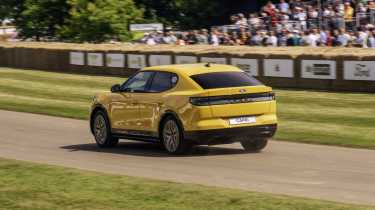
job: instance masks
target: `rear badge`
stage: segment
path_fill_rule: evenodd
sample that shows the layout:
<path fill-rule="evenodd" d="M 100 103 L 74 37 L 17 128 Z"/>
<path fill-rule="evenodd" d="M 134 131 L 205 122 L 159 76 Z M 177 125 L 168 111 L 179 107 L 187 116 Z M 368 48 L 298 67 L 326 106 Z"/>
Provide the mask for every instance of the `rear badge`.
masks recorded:
<path fill-rule="evenodd" d="M 239 91 L 240 93 L 244 93 L 247 92 L 246 89 L 240 89 Z"/>

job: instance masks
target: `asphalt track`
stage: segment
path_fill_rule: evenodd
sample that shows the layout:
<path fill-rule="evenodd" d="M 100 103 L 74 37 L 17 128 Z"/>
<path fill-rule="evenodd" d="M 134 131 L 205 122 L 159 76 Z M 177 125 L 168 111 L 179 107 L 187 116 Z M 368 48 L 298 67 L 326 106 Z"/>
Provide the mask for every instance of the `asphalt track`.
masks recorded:
<path fill-rule="evenodd" d="M 97 148 L 89 131 L 87 122 L 85 121 L 14 112 L 0 111 L 0 157 L 59 165 L 102 172 L 135 176 L 186 183 L 192 183 L 233 188 L 322 199 L 343 202 L 375 205 L 375 151 L 291 143 L 272 141 L 265 151 L 258 153 L 244 153 L 239 144 L 210 147 L 203 146 L 195 148 L 191 155 L 183 156 L 168 156 L 157 145 L 127 141 L 122 142 L 117 148 L 101 150 Z"/>

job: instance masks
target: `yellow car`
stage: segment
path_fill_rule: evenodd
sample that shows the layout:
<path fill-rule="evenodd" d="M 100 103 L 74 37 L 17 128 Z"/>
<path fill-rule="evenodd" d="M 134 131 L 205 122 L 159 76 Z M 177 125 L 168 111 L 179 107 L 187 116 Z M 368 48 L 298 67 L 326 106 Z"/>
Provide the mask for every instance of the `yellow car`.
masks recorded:
<path fill-rule="evenodd" d="M 174 154 L 184 153 L 193 145 L 213 145 L 240 142 L 246 151 L 260 151 L 267 145 L 267 141 L 275 134 L 277 127 L 276 105 L 275 96 L 271 88 L 262 84 L 247 73 L 234 66 L 213 64 L 202 64 L 169 65 L 149 67 L 137 72 L 121 85 L 114 85 L 110 91 L 97 94 L 93 99 L 90 121 L 91 130 L 99 147 L 111 147 L 117 145 L 119 139 L 139 140 L 163 144 L 167 152 Z"/>

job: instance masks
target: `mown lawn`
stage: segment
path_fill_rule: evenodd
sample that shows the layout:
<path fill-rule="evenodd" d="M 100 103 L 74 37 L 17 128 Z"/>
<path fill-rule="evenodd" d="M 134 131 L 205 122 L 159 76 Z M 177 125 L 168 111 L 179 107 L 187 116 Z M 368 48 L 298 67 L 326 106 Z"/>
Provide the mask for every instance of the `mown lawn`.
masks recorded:
<path fill-rule="evenodd" d="M 342 93 L 315 91 L 285 90 L 275 89 L 277 95 L 278 105 L 279 129 L 275 138 L 279 140 L 335 145 L 375 149 L 375 103 L 375 94 L 361 93 Z M 112 84 L 124 82 L 125 78 L 77 75 L 29 70 L 23 70 L 4 68 L 0 68 L 0 109 L 28 112 L 83 119 L 88 119 L 88 106 L 94 93 L 104 90 L 109 90 Z"/>
<path fill-rule="evenodd" d="M 11 160 L 0 159 L 0 210 L 52 210 L 57 209 L 80 210 L 112 210 L 116 209 L 137 210 L 223 210 L 241 209 L 258 210 L 375 210 L 375 207 L 341 204 L 332 202 L 269 194 L 219 188 L 188 184 L 180 184 L 168 182 L 155 181 L 147 179 L 123 176 L 110 175 L 54 166 L 43 165 Z"/>

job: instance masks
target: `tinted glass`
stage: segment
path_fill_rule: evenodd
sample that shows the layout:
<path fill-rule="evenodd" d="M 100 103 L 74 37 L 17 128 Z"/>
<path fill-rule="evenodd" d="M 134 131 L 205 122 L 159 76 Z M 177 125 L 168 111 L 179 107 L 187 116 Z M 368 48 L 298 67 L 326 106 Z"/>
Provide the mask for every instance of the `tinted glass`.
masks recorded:
<path fill-rule="evenodd" d="M 194 75 L 190 77 L 204 89 L 225 88 L 233 87 L 250 86 L 262 85 L 262 83 L 245 72 L 212 72 L 214 73 L 209 73 Z"/>
<path fill-rule="evenodd" d="M 146 90 L 147 84 L 149 80 L 153 74 L 153 72 L 140 72 L 133 77 L 129 79 L 130 80 L 126 82 L 122 88 L 123 90 L 131 92 L 142 92 Z"/>
<path fill-rule="evenodd" d="M 176 75 L 171 73 L 163 72 L 157 72 L 154 77 L 149 91 L 152 92 L 162 92 L 168 90 L 172 88 L 176 85 L 178 79 Z"/>

